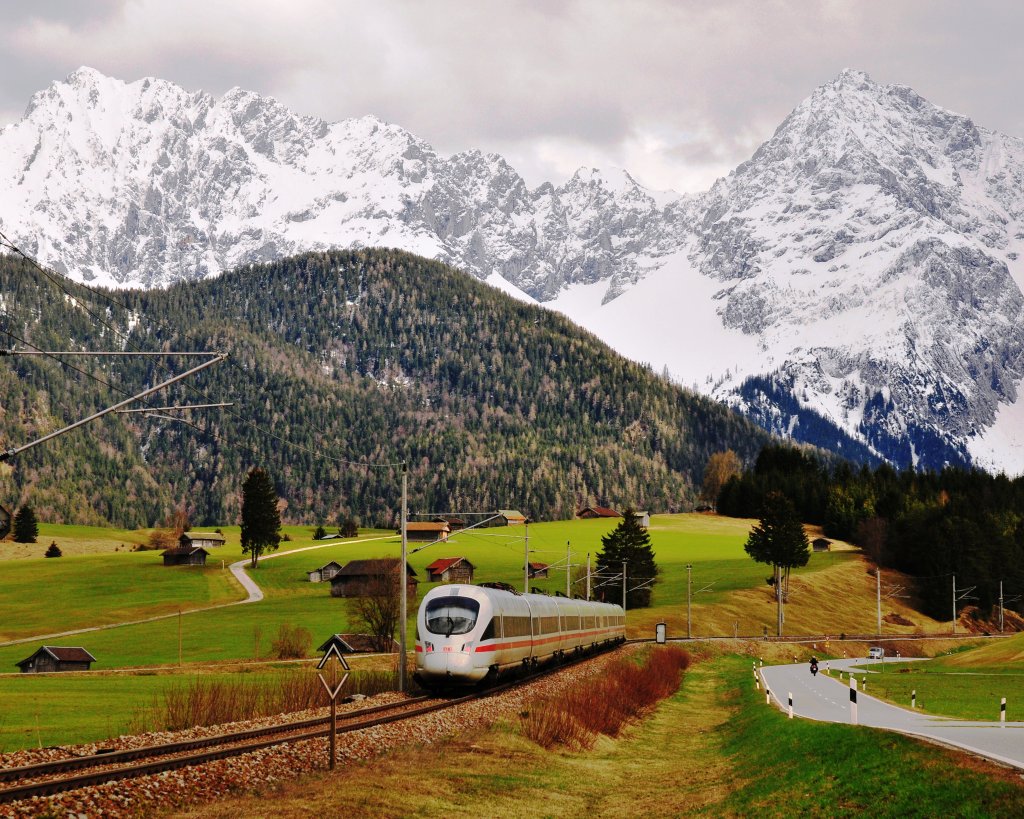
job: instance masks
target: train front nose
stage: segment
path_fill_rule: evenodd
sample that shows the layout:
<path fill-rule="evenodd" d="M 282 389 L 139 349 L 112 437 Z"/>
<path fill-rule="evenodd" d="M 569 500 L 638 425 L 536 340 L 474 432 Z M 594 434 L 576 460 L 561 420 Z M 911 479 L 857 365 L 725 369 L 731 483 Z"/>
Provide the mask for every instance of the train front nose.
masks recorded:
<path fill-rule="evenodd" d="M 437 645 L 432 648 L 428 643 L 423 653 L 419 655 L 419 664 L 418 671 L 425 680 L 450 683 L 471 682 L 483 676 L 473 665 L 473 656 L 470 650 L 463 650 L 458 646 L 443 646 Z"/>

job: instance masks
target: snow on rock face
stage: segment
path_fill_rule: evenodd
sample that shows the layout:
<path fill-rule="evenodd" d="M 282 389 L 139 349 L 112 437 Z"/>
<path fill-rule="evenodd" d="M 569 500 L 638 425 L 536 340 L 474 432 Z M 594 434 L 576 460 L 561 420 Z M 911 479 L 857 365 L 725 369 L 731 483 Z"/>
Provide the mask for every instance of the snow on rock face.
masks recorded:
<path fill-rule="evenodd" d="M 707 193 L 695 257 L 703 273 L 723 282 L 722 323 L 757 337 L 776 367 L 761 366 L 852 436 L 899 463 L 935 467 L 947 462 L 970 463 L 970 441 L 993 423 L 1000 405 L 1014 403 L 1024 371 L 1024 297 L 1006 262 L 1024 227 L 1024 142 L 978 128 L 970 120 L 932 105 L 904 86 L 877 86 L 862 72 L 847 71 L 799 105 L 755 155 Z M 724 398 L 734 394 L 737 380 L 725 380 L 716 391 Z"/>
<path fill-rule="evenodd" d="M 622 351 L 740 407 L 772 429 L 821 443 L 813 429 L 831 423 L 853 444 L 905 466 L 972 462 L 1020 471 L 1024 432 L 1014 428 L 1024 364 L 1024 141 L 995 133 L 928 102 L 905 86 L 879 86 L 862 72 L 846 70 L 799 105 L 749 160 L 700 196 L 647 191 L 624 170 L 582 169 L 563 185 L 530 188 L 501 157 L 472 150 L 444 158 L 411 133 L 371 116 L 331 123 L 293 113 L 274 100 L 237 88 L 219 100 L 154 78 L 126 84 L 85 67 L 33 97 L 22 120 L 0 131 L 0 227 L 29 253 L 76 278 L 107 285 L 152 287 L 207 277 L 237 266 L 330 247 L 392 246 L 435 258 L 563 311 Z"/>

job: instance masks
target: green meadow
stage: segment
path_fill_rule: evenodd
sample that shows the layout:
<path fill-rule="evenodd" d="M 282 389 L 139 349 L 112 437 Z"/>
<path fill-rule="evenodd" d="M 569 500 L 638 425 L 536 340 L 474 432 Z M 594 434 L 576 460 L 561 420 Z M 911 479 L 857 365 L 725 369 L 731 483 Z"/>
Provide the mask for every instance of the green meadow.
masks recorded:
<path fill-rule="evenodd" d="M 884 663 L 884 672 L 868 674 L 869 694 L 909 708 L 912 692 L 916 691 L 917 707 L 929 713 L 974 720 L 999 720 L 1000 698 L 1007 697 L 1007 721 L 1024 721 L 1024 633 L 1010 638 L 965 651 L 939 656 L 929 661 L 909 663 Z M 867 666 L 875 670 L 879 666 Z"/>
<path fill-rule="evenodd" d="M 245 594 L 222 565 L 241 559 L 238 527 L 222 527 L 228 543 L 212 552 L 208 567 L 163 567 L 159 552 L 123 552 L 76 555 L 53 560 L 34 558 L 5 561 L 0 581 L 0 637 L 5 640 L 184 611 L 180 619 L 180 659 L 184 664 L 267 658 L 272 640 L 281 624 L 307 627 L 317 643 L 331 633 L 350 629 L 343 600 L 331 598 L 329 583 L 308 583 L 305 573 L 327 562 L 398 555 L 401 543 L 393 532 L 365 532 L 358 541 L 313 542 L 312 527 L 285 527 L 291 541 L 282 542 L 280 551 L 248 572 L 265 593 L 264 601 L 201 611 L 202 607 L 242 600 Z M 763 588 L 767 569 L 749 559 L 742 550 L 751 522 L 693 514 L 652 517 L 650 532 L 660 570 L 652 608 L 635 613 L 630 626 L 646 632 L 660 619 L 685 613 L 687 562 L 693 565 L 694 606 L 711 606 L 734 590 Z M 476 530 L 454 534 L 449 541 L 419 549 L 422 544 L 410 543 L 410 563 L 420 578 L 419 596 L 428 590 L 425 567 L 439 557 L 466 556 L 476 567 L 476 581 L 503 581 L 522 589 L 524 558 L 552 565 L 549 578 L 530 580 L 530 585 L 551 593 L 565 590 L 567 543 L 574 568 L 585 566 L 588 552 L 594 565 L 604 536 L 614 528 L 616 520 L 584 520 Z M 49 642 L 85 646 L 97 657 L 96 670 L 179 663 L 179 617 L 165 619 L 97 631 Z M 11 669 L 37 646 L 32 643 L 0 647 L 0 669 Z M 810 574 L 854 557 L 849 552 L 814 555 L 802 574 Z M 81 530 L 81 536 L 99 542 L 101 532 Z M 610 597 L 617 600 L 621 586 L 616 580 Z M 581 583 L 572 592 L 583 593 Z"/>

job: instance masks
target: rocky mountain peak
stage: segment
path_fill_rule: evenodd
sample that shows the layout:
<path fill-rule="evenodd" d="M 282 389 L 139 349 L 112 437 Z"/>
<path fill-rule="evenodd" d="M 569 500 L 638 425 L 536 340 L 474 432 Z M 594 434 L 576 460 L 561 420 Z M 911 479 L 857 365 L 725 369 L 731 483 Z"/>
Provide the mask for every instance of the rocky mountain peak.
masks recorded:
<path fill-rule="evenodd" d="M 645 189 L 625 170 L 582 168 L 563 184 L 530 188 L 502 157 L 471 148 L 446 158 L 409 131 L 371 115 L 332 123 L 293 112 L 277 100 L 236 88 L 219 99 L 153 78 L 127 84 L 85 67 L 34 96 L 24 119 L 0 131 L 0 228 L 41 261 L 81 279 L 116 286 L 162 286 L 304 251 L 356 246 L 400 247 L 459 267 L 483 279 L 510 284 L 541 302 L 550 302 L 630 355 L 671 371 L 749 413 L 770 429 L 820 444 L 822 424 L 860 451 L 918 467 L 978 461 L 1024 471 L 1024 410 L 1017 410 L 1024 363 L 1024 141 L 989 131 L 924 99 L 907 86 L 878 84 L 862 71 L 848 69 L 807 96 L 747 161 L 703 194 L 685 196 Z"/>

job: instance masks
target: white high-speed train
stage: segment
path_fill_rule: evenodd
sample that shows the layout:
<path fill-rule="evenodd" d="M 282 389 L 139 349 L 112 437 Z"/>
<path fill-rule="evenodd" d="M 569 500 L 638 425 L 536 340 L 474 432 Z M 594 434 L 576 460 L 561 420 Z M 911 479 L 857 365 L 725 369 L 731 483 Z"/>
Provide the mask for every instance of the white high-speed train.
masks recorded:
<path fill-rule="evenodd" d="M 417 678 L 425 687 L 440 687 L 478 682 L 511 670 L 534 665 L 545 660 L 582 652 L 603 645 L 625 641 L 624 609 L 617 605 L 536 594 L 522 594 L 502 588 L 464 584 L 450 584 L 436 587 L 425 595 L 417 615 L 416 655 Z"/>

